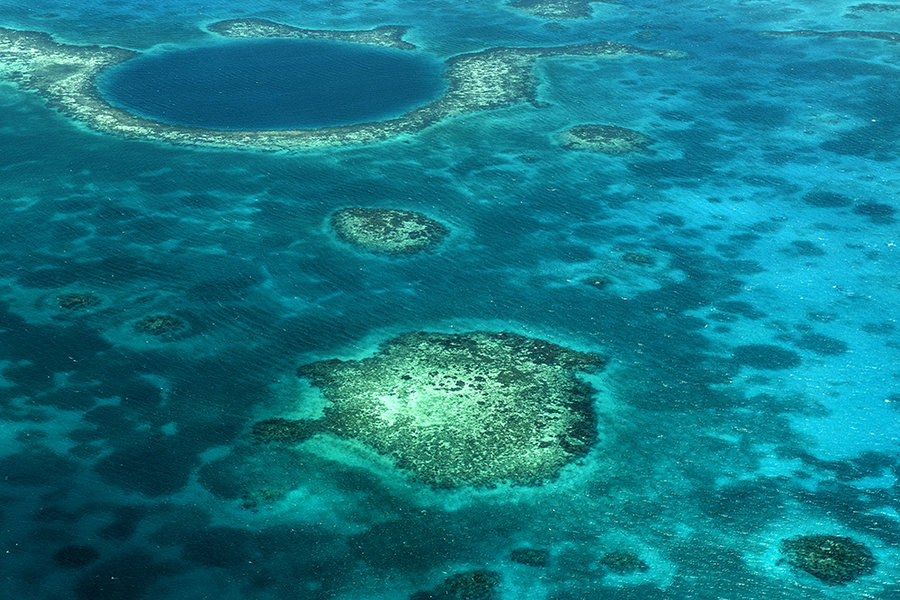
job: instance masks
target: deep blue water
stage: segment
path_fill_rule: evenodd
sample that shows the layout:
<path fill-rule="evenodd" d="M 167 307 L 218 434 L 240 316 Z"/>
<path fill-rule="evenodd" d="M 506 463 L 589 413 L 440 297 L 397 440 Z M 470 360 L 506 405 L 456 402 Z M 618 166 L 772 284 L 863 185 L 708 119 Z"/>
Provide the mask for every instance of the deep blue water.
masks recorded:
<path fill-rule="evenodd" d="M 453 118 L 416 134 L 367 146 L 278 154 L 198 149 L 100 135 L 68 120 L 11 83 L 0 86 L 0 475 L 0 597 L 99 600 L 238 599 L 404 600 L 457 574 L 483 569 L 497 574 L 494 600 L 808 600 L 856 598 L 900 600 L 900 323 L 898 46 L 871 39 L 770 38 L 765 30 L 897 30 L 897 12 L 860 12 L 830 1 L 594 3 L 592 18 L 552 24 L 493 3 L 385 2 L 94 2 L 0 0 L 0 26 L 48 32 L 69 43 L 120 45 L 136 49 L 210 49 L 206 22 L 251 15 L 309 28 L 362 29 L 384 24 L 406 24 L 430 75 L 445 57 L 495 46 L 539 46 L 606 40 L 689 51 L 688 60 L 559 58 L 537 65 L 537 106 L 526 104 Z M 296 377 L 297 366 L 316 360 L 367 356 L 386 338 L 417 330 L 478 330 L 517 332 L 610 357 L 606 372 L 591 378 L 603 446 L 540 487 L 434 490 L 406 479 L 364 450 L 318 439 L 292 450 L 255 445 L 249 431 L 260 418 L 315 412 L 323 399 Z M 394 259 L 358 252 L 336 239 L 328 224 L 333 211 L 350 206 L 415 209 L 446 225 L 450 236 L 431 254 Z M 808 533 L 847 536 L 867 545 L 878 562 L 873 571 L 846 585 L 831 585 L 785 563 L 780 541 Z M 558 131 L 589 122 L 632 128 L 654 139 L 647 153 L 613 156 L 567 151 L 555 140 Z M 159 313 L 178 316 L 186 327 L 172 336 L 138 335 L 134 325 Z M 603 563 L 608 552 L 635 553 L 647 567 L 622 576 Z M 514 562 L 511 552 L 526 547 L 548 551 L 544 567 Z M 61 296 L 92 293 L 100 303 L 77 310 L 60 308 Z"/>
<path fill-rule="evenodd" d="M 282 129 L 359 123 L 394 117 L 435 98 L 443 88 L 440 62 L 412 52 L 356 44 L 306 40 L 235 41 L 209 46 L 148 54 L 126 62 L 108 72 L 102 82 L 103 95 L 112 103 L 141 115 L 174 124 L 223 129 Z"/>

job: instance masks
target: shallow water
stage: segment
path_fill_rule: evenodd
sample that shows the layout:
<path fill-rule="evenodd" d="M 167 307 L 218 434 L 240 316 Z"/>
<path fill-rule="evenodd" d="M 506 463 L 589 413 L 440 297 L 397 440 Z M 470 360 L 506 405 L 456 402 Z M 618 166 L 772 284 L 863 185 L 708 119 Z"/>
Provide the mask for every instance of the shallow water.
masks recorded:
<path fill-rule="evenodd" d="M 898 46 L 875 39 L 764 37 L 765 30 L 896 30 L 896 13 L 855 11 L 838 2 L 596 3 L 592 19 L 548 23 L 497 4 L 321 2 L 291 8 L 280 2 L 79 3 L 74 7 L 0 0 L 0 26 L 49 32 L 67 42 L 143 49 L 210 44 L 205 23 L 252 15 L 307 28 L 361 29 L 386 24 L 410 25 L 406 38 L 437 59 L 496 46 L 546 46 L 602 40 L 689 51 L 686 60 L 557 58 L 537 64 L 539 107 L 526 104 L 448 119 L 417 134 L 373 145 L 277 154 L 196 149 L 100 135 L 70 121 L 10 83 L 0 87 L 3 197 L 0 306 L 0 515 L 5 558 L 0 588 L 8 598 L 407 598 L 454 575 L 482 569 L 498 574 L 494 597 L 506 600 L 900 598 L 897 574 L 900 522 L 898 499 L 898 181 Z M 609 357 L 607 369 L 590 376 L 598 419 L 597 448 L 542 485 L 432 490 L 359 445 L 318 437 L 295 449 L 253 443 L 252 423 L 276 416 L 316 416 L 325 400 L 295 369 L 318 359 L 364 359 L 388 338 L 415 331 L 509 331 Z M 333 211 L 354 205 L 419 211 L 451 232 L 435 251 L 409 258 L 355 252 L 328 225 Z M 878 563 L 873 571 L 846 585 L 830 585 L 784 562 L 780 540 L 807 534 L 846 535 L 869 546 Z M 637 129 L 654 140 L 648 152 L 614 156 L 564 150 L 555 135 L 588 122 Z M 146 317 L 169 314 L 185 325 L 170 335 L 139 334 L 134 327 Z M 635 553 L 648 568 L 618 575 L 603 559 L 618 550 Z M 546 549 L 544 567 L 513 561 L 513 550 Z M 69 294 L 92 294 L 98 304 L 60 303 Z"/>

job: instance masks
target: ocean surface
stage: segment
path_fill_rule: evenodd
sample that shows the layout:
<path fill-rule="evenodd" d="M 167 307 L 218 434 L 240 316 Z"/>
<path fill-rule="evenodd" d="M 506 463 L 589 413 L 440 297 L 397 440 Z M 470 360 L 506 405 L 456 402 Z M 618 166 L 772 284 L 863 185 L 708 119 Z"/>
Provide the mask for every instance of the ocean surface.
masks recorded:
<path fill-rule="evenodd" d="M 0 546 L 0 596 L 38 600 L 237 599 L 770 600 L 861 598 L 900 600 L 900 214 L 900 43 L 865 37 L 771 37 L 764 31 L 900 31 L 900 2 L 867 11 L 851 0 L 593 3 L 591 18 L 546 20 L 496 1 L 173 2 L 0 0 L 0 27 L 45 32 L 68 44 L 115 45 L 159 57 L 186 56 L 222 43 L 204 27 L 217 20 L 256 17 L 311 29 L 358 29 L 405 24 L 425 80 L 453 55 L 496 47 L 541 47 L 606 40 L 688 53 L 687 59 L 560 57 L 537 62 L 537 102 L 453 117 L 416 133 L 374 144 L 277 153 L 204 149 L 102 135 L 54 111 L 39 97 L 0 77 Z M 295 370 L 311 361 L 372 357 L 385 340 L 417 331 L 509 332 L 608 357 L 605 370 L 584 377 L 594 387 L 600 445 L 542 484 L 434 489 L 356 443 L 311 441 L 294 449 L 252 441 L 253 423 L 302 409 L 317 393 Z M 356 206 L 417 211 L 443 224 L 450 233 L 435 250 L 404 258 L 361 252 L 335 237 L 328 220 L 336 210 Z M 784 540 L 817 535 L 851 539 L 869 550 L 874 566 L 845 582 L 825 581 L 786 557 Z M 645 152 L 612 155 L 563 149 L 557 134 L 582 124 L 607 124 L 639 131 L 653 140 Z M 441 82 L 419 97 L 371 98 L 370 109 L 390 117 L 439 93 Z M 162 336 L 140 332 L 146 318 L 173 315 L 183 327 Z M 168 106 L 193 109 L 198 98 L 164 78 Z M 280 60 L 269 42 L 259 72 Z M 233 128 L 256 127 L 238 107 Z M 228 72 L 228 58 L 218 55 L 208 68 Z"/>

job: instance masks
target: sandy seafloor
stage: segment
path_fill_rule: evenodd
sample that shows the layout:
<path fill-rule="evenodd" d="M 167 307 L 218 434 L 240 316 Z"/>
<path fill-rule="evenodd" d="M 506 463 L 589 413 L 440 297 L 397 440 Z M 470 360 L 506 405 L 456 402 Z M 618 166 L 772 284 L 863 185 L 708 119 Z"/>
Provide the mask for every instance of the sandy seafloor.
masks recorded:
<path fill-rule="evenodd" d="M 898 260 L 900 45 L 872 39 L 767 38 L 764 30 L 900 30 L 899 13 L 849 11 L 852 2 L 684 1 L 593 4 L 593 17 L 553 26 L 495 2 L 124 2 L 1 1 L 0 26 L 53 33 L 60 41 L 117 45 L 138 50 L 205 42 L 204 24 L 226 18 L 261 17 L 302 27 L 360 29 L 386 24 L 409 25 L 407 39 L 440 58 L 494 46 L 537 46 L 605 40 L 689 51 L 688 60 L 559 58 L 539 63 L 539 98 L 548 106 L 523 105 L 451 119 L 419 133 L 374 145 L 280 154 L 194 149 L 99 135 L 47 108 L 38 96 L 0 83 L 0 232 L 0 418 L 0 596 L 39 599 L 404 599 L 455 574 L 484 568 L 501 574 L 496 599 L 900 599 L 900 534 Z M 433 491 L 351 449 L 328 456 L 308 452 L 290 473 L 295 490 L 278 502 L 250 507 L 212 494 L 198 482 L 201 467 L 248 443 L 249 426 L 293 394 L 303 396 L 293 370 L 311 359 L 368 355 L 383 339 L 418 329 L 437 331 L 506 330 L 608 355 L 611 365 L 595 380 L 613 447 L 589 455 L 543 486 Z M 356 253 L 328 233 L 328 215 L 354 205 L 420 210 L 452 231 L 437 252 L 400 260 Z M 829 585 L 780 561 L 779 540 L 810 532 L 850 536 L 871 548 L 878 562 L 874 572 L 846 585 Z M 655 140 L 649 153 L 611 156 L 564 150 L 555 133 L 583 122 L 635 128 Z M 761 370 L 741 362 L 738 346 L 769 344 L 793 353 L 794 366 Z M 135 320 L 156 313 L 177 314 L 190 328 L 172 340 L 134 334 Z M 611 574 L 598 561 L 612 550 L 632 550 L 650 567 L 630 575 Z M 97 309 L 65 313 L 54 304 L 60 294 L 85 290 L 104 300 Z M 91 546 L 98 556 L 82 566 L 60 564 L 53 555 L 68 545 Z M 549 550 L 545 568 L 516 564 L 509 553 L 523 546 Z M 650 256 L 652 264 L 622 260 L 630 252 Z M 599 276 L 610 280 L 601 290 L 584 282 Z M 846 197 L 828 205 L 826 192 Z"/>

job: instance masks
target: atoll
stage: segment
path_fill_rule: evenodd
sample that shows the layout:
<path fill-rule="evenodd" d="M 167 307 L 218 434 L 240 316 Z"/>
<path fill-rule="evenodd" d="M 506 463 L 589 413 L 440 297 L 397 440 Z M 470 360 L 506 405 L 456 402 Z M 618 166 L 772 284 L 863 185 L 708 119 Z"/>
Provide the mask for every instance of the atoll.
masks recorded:
<path fill-rule="evenodd" d="M 509 558 L 514 562 L 528 566 L 537 567 L 544 567 L 548 564 L 549 558 L 549 553 L 546 549 L 532 548 L 519 548 L 512 550 Z"/>
<path fill-rule="evenodd" d="M 88 293 L 68 293 L 57 296 L 57 303 L 60 309 L 71 311 L 82 311 L 97 307 L 102 303 L 101 299 L 96 295 Z"/>
<path fill-rule="evenodd" d="M 454 574 L 447 578 L 432 591 L 423 591 L 417 592 L 410 596 L 410 600 L 491 600 L 496 597 L 496 590 L 501 580 L 500 573 L 480 569 L 472 571 Z"/>
<path fill-rule="evenodd" d="M 221 130 L 172 125 L 137 116 L 106 101 L 97 89 L 97 78 L 105 69 L 141 55 L 133 51 L 114 47 L 80 46 L 56 42 L 45 33 L 0 28 L 0 73 L 23 88 L 43 96 L 51 107 L 97 131 L 126 138 L 147 139 L 185 145 L 275 151 L 318 148 L 326 146 L 374 143 L 405 134 L 416 133 L 440 121 L 467 113 L 499 108 L 525 102 L 535 103 L 537 80 L 533 72 L 536 61 L 543 58 L 570 56 L 609 58 L 637 55 L 671 59 L 685 57 L 687 53 L 671 50 L 650 50 L 613 42 L 599 42 L 553 47 L 513 48 L 499 47 L 453 56 L 446 61 L 444 76 L 448 85 L 442 96 L 395 119 L 359 124 L 308 129 L 262 130 Z M 301 29 L 257 19 L 241 19 L 211 24 L 209 30 L 231 37 L 299 37 L 356 42 L 401 48 L 412 47 L 401 39 L 404 28 L 395 26 L 360 32 Z"/>
<path fill-rule="evenodd" d="M 604 554 L 600 561 L 601 564 L 612 572 L 621 575 L 626 575 L 638 572 L 642 572 L 649 569 L 649 565 L 636 554 L 629 551 L 612 551 Z"/>
<path fill-rule="evenodd" d="M 359 249 L 377 254 L 394 255 L 409 255 L 432 249 L 447 235 L 448 231 L 443 225 L 417 212 L 395 209 L 353 207 L 339 210 L 332 215 L 331 224 L 338 236 L 344 241 Z"/>
<path fill-rule="evenodd" d="M 415 332 L 386 341 L 375 355 L 361 360 L 324 360 L 300 367 L 297 372 L 320 389 L 329 403 L 320 419 L 299 422 L 311 435 L 312 429 L 364 443 L 419 480 L 436 487 L 489 486 L 504 482 L 535 485 L 555 476 L 563 466 L 586 453 L 597 438 L 597 420 L 592 401 L 593 389 L 579 378 L 579 372 L 600 370 L 606 361 L 597 354 L 574 351 L 549 342 L 509 333 L 477 332 L 458 334 Z"/>
<path fill-rule="evenodd" d="M 622 127 L 607 125 L 587 124 L 573 127 L 560 133 L 559 140 L 562 147 L 566 149 L 615 155 L 644 151 L 654 140 L 639 132 Z"/>
<path fill-rule="evenodd" d="M 185 322 L 177 316 L 165 314 L 147 316 L 136 322 L 134 326 L 135 331 L 156 336 L 161 336 L 174 333 L 183 329 L 186 327 Z"/>
<path fill-rule="evenodd" d="M 876 561 L 871 551 L 867 546 L 848 537 L 842 536 L 817 534 L 819 535 L 802 535 L 781 541 L 781 551 L 788 563 L 792 566 L 808 573 L 825 582 L 833 584 L 846 584 L 864 575 L 874 572 Z"/>

